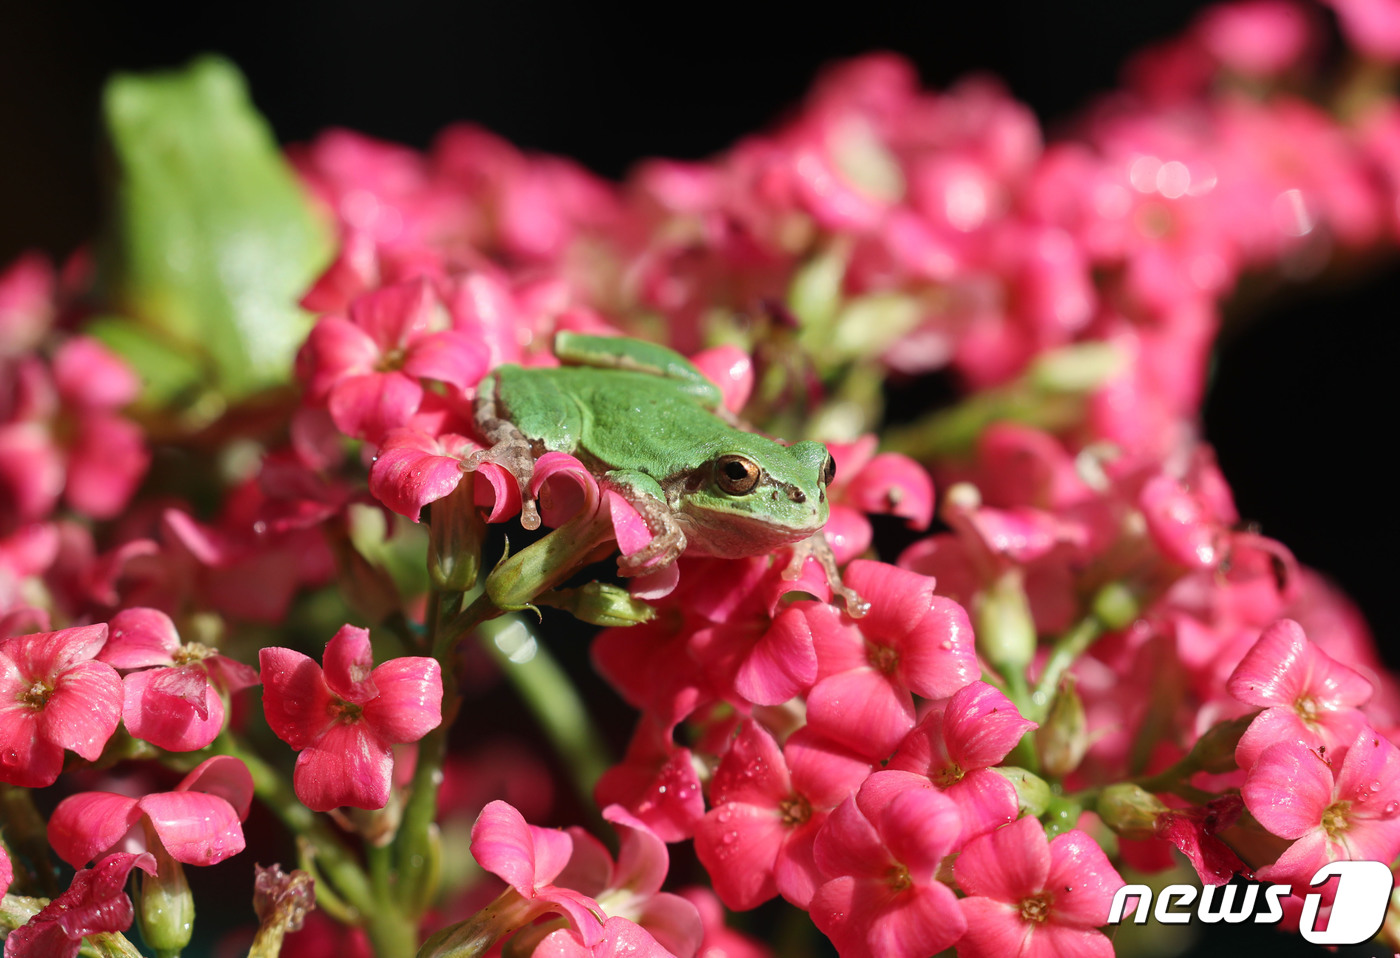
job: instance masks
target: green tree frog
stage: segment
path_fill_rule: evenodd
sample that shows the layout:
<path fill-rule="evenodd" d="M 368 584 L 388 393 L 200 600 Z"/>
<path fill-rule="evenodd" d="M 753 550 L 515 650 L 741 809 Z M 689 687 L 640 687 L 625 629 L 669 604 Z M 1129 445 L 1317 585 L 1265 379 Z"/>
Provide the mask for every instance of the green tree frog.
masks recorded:
<path fill-rule="evenodd" d="M 821 532 L 830 512 L 825 489 L 834 477 L 834 463 L 824 444 L 808 440 L 788 445 L 746 430 L 724 409 L 719 389 L 681 355 L 658 345 L 636 340 L 560 332 L 555 339 L 555 354 L 564 365 L 555 368 L 502 366 L 482 380 L 475 406 L 476 426 L 493 446 L 476 457 L 507 467 L 525 488 L 537 457 L 549 451 L 565 452 L 581 460 L 603 487 L 621 494 L 638 512 L 654 537 L 646 547 L 618 561 L 623 576 L 664 569 L 682 554 L 730 558 L 758 555 L 794 544 L 793 573 L 809 555 L 819 561 L 850 612 L 858 614 L 866 608 L 853 591 L 843 588 L 832 552 Z M 536 505 L 527 500 L 521 519 L 528 529 L 539 527 Z"/>

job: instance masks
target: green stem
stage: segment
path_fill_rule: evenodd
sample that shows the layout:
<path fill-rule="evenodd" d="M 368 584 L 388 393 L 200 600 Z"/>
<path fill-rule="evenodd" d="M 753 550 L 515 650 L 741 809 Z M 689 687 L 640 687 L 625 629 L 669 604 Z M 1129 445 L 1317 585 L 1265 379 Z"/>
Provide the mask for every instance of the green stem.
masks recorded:
<path fill-rule="evenodd" d="M 1030 717 L 1042 722 L 1048 712 L 1055 690 L 1064 674 L 1077 658 L 1086 651 L 1103 633 L 1104 627 L 1096 615 L 1090 614 L 1084 618 L 1069 631 L 1055 642 L 1043 671 L 1030 696 L 1032 710 L 1035 714 Z"/>
<path fill-rule="evenodd" d="M 591 803 L 593 786 L 610 765 L 607 748 L 570 678 L 543 646 L 530 635 L 524 623 L 517 618 L 489 625 L 479 630 L 482 644 L 493 657 L 538 722 L 568 770 L 579 795 Z M 523 651 L 529 641 L 534 647 L 527 655 Z"/>
<path fill-rule="evenodd" d="M 276 769 L 238 741 L 231 733 L 225 732 L 213 743 L 216 751 L 241 759 L 252 776 L 256 795 L 295 834 L 303 837 L 313 847 L 319 871 L 333 882 L 340 895 L 362 915 L 369 915 L 379 909 L 367 878 L 352 852 L 322 819 L 300 802 L 291 786 Z"/>

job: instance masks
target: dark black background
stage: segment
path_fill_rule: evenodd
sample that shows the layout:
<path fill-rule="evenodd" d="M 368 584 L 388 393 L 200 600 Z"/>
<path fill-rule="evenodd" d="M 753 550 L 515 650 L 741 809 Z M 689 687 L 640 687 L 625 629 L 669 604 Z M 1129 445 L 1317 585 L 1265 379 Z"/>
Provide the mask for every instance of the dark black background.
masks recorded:
<path fill-rule="evenodd" d="M 179 10 L 151 4 L 9 4 L 0 17 L 0 263 L 33 246 L 62 257 L 94 232 L 98 208 L 95 156 L 97 95 L 103 78 L 115 70 L 172 66 L 208 49 L 226 53 L 247 72 L 254 98 L 283 141 L 305 140 L 327 126 L 341 125 L 422 148 L 450 120 L 474 119 L 524 147 L 566 154 L 611 178 L 645 155 L 703 158 L 773 119 L 799 98 L 823 63 L 870 50 L 894 49 L 913 59 L 927 84 L 938 88 L 973 70 L 994 73 L 1036 111 L 1051 132 L 1096 93 L 1112 89 L 1127 53 L 1183 27 L 1202 3 L 1125 4 L 1118 0 L 1015 4 L 1009 2 L 761 6 L 754 4 L 658 5 L 629 9 L 582 4 L 316 2 L 281 4 L 190 4 Z M 1398 538 L 1390 455 L 1400 276 L 1391 262 L 1342 290 L 1287 290 L 1220 350 L 1204 423 L 1244 515 L 1337 581 L 1362 605 L 1390 662 L 1396 663 L 1395 545 Z M 1265 946 L 1315 953 L 1296 939 L 1269 937 Z M 1240 939 L 1212 932 L 1220 945 Z"/>

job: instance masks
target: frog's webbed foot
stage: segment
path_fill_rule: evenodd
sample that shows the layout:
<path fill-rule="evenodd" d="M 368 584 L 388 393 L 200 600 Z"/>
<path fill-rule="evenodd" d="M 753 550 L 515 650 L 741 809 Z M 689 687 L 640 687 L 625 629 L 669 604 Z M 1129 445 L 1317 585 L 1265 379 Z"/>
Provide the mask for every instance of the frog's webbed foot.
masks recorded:
<path fill-rule="evenodd" d="M 844 585 L 834 553 L 823 532 L 819 531 L 792 546 L 792 558 L 782 573 L 784 578 L 795 579 L 801 575 L 801 569 L 809 557 L 815 559 L 824 571 L 834 594 L 841 597 L 847 614 L 854 619 L 862 617 L 870 610 L 870 603 L 862 599 L 854 589 Z"/>
<path fill-rule="evenodd" d="M 672 564 L 686 548 L 687 541 L 683 530 L 659 485 L 652 479 L 644 474 L 619 470 L 608 473 L 605 479 L 607 486 L 621 494 L 637 512 L 652 535 L 651 540 L 635 553 L 618 557 L 618 568 L 621 575 L 628 577 L 648 574 L 659 571 Z"/>
<path fill-rule="evenodd" d="M 529 530 L 538 529 L 541 523 L 536 501 L 528 496 L 528 485 L 533 474 L 534 458 L 532 445 L 522 437 L 505 439 L 497 442 L 490 448 L 474 452 L 464 460 L 462 468 L 466 471 L 473 471 L 487 463 L 498 465 L 512 474 L 518 485 L 522 501 L 521 516 L 522 526 Z"/>

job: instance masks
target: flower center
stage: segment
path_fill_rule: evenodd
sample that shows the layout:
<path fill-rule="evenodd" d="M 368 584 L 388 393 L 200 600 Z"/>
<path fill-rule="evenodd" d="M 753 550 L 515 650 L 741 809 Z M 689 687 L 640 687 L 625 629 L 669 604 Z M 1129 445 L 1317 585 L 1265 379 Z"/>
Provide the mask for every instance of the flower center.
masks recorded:
<path fill-rule="evenodd" d="M 54 687 L 42 680 L 36 680 L 29 688 L 21 692 L 18 696 L 18 700 L 21 705 L 36 711 L 43 710 L 54 691 Z"/>
<path fill-rule="evenodd" d="M 950 764 L 935 772 L 931 777 L 935 784 L 941 788 L 946 788 L 962 780 L 965 774 L 964 770 L 959 765 Z"/>
<path fill-rule="evenodd" d="M 1323 813 L 1321 822 L 1322 826 L 1329 837 L 1334 838 L 1350 829 L 1349 814 L 1352 802 L 1348 801 L 1339 801 L 1329 806 Z"/>
<path fill-rule="evenodd" d="M 913 886 L 913 881 L 907 869 L 902 864 L 894 864 L 887 873 L 887 883 L 894 892 L 901 892 Z"/>
<path fill-rule="evenodd" d="M 1047 895 L 1039 895 L 1024 900 L 1021 904 L 1021 916 L 1024 921 L 1042 923 L 1049 918 L 1051 902 Z"/>
<path fill-rule="evenodd" d="M 872 667 L 885 674 L 892 674 L 898 663 L 898 654 L 896 650 L 886 646 L 874 644 L 868 644 L 867 649 L 867 658 Z"/>
<path fill-rule="evenodd" d="M 795 796 L 790 799 L 779 803 L 778 808 L 782 817 L 783 826 L 794 827 L 803 824 L 810 819 L 812 809 L 809 802 L 801 796 Z"/>
<path fill-rule="evenodd" d="M 188 642 L 183 644 L 172 654 L 172 658 L 176 665 L 184 665 L 200 662 L 216 653 L 216 651 L 198 642 Z"/>
<path fill-rule="evenodd" d="M 362 706 L 342 700 L 336 699 L 329 708 L 337 720 L 343 724 L 352 724 L 360 721 L 363 711 Z"/>
<path fill-rule="evenodd" d="M 1318 716 L 1318 704 L 1312 696 L 1305 695 L 1299 697 L 1294 704 L 1295 711 L 1304 722 L 1310 724 L 1315 724 Z"/>
<path fill-rule="evenodd" d="M 406 358 L 406 351 L 402 348 L 395 348 L 383 352 L 379 361 L 375 367 L 375 371 L 383 373 L 400 370 Z"/>

